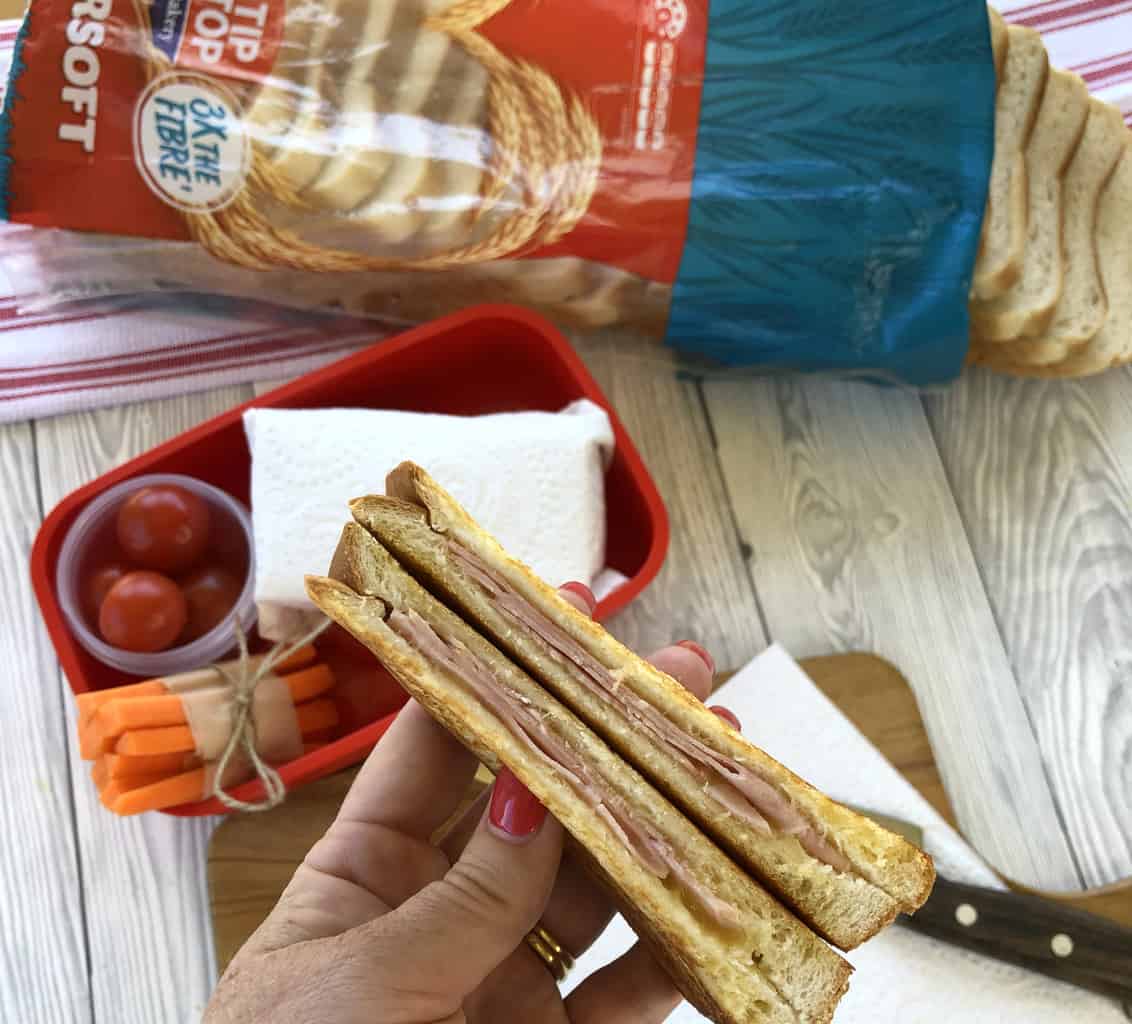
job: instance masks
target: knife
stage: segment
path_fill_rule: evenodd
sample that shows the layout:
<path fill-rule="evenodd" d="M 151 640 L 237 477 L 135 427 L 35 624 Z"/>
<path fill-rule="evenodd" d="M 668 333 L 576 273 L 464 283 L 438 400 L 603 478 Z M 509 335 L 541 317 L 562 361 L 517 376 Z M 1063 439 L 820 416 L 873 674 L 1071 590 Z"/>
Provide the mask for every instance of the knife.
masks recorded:
<path fill-rule="evenodd" d="M 1014 964 L 1070 984 L 1120 1000 L 1128 1016 L 1132 1017 L 1132 931 L 1105 918 L 1034 895 L 974 886 L 937 876 L 933 891 L 923 906 L 912 916 L 900 915 L 899 923 L 914 930 L 968 950 Z M 923 832 L 917 825 L 864 809 L 854 809 L 923 849 Z"/>

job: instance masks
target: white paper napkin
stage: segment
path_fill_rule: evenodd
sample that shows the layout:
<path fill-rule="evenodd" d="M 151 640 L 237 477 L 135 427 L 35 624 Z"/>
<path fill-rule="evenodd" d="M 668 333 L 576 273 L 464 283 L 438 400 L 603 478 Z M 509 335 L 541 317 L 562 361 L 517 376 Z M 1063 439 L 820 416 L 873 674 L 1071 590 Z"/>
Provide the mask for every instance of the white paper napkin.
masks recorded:
<path fill-rule="evenodd" d="M 252 456 L 252 505 L 256 560 L 256 592 L 261 632 L 273 638 L 294 627 L 295 615 L 312 611 L 303 587 L 304 574 L 325 572 L 347 515 L 346 502 L 356 496 L 383 492 L 386 473 L 407 458 L 425 467 L 512 553 L 548 581 L 584 581 L 602 596 L 625 578 L 603 570 L 605 551 L 604 469 L 615 443 L 606 411 L 587 400 L 576 401 L 557 413 L 527 412 L 468 417 L 358 409 L 304 410 L 249 409 L 244 418 Z"/>
<path fill-rule="evenodd" d="M 812 682 L 784 650 L 774 645 L 718 690 L 711 700 L 735 711 L 747 737 L 832 797 L 918 824 L 924 829 L 926 849 L 933 855 L 940 875 L 978 885 L 1001 887 L 991 870 Z M 971 1024 L 1127 1024 L 1117 1003 L 998 961 L 968 953 L 896 925 L 846 956 L 857 968 L 835 1018 L 836 1024 L 874 1024 L 898 1020 L 905 1024 L 930 1024 L 959 1021 Z M 565 981 L 566 991 L 629 948 L 635 936 L 618 916 Z M 685 1003 L 668 1020 L 674 1024 L 690 1024 L 706 1020 Z"/>

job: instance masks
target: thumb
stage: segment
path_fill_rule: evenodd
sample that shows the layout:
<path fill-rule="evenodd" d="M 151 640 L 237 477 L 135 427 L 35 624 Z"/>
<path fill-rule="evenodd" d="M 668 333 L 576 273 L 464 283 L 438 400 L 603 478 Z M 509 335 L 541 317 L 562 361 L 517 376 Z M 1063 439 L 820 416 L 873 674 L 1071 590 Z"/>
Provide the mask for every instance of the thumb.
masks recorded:
<path fill-rule="evenodd" d="M 397 971 L 397 987 L 454 1000 L 457 1007 L 495 968 L 513 953 L 538 921 L 548 901 L 558 870 L 563 840 L 562 827 L 506 767 L 496 778 L 488 807 L 458 860 L 443 878 L 427 886 L 383 919 L 383 931 L 393 941 L 387 965 Z"/>

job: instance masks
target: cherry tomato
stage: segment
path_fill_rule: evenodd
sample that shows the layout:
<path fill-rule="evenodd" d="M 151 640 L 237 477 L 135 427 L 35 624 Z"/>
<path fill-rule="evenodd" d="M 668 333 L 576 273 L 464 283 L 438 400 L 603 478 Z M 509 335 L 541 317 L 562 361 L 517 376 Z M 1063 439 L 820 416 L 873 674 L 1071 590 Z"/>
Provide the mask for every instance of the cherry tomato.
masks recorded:
<path fill-rule="evenodd" d="M 186 599 L 175 582 L 162 574 L 148 571 L 134 571 L 126 574 L 113 585 L 101 605 L 99 616 L 99 630 L 106 641 L 116 647 L 129 651 L 151 653 L 163 650 L 173 645 L 184 627 L 187 619 Z"/>
<path fill-rule="evenodd" d="M 210 513 L 205 501 L 186 489 L 175 485 L 151 485 L 134 492 L 122 505 L 117 516 L 117 537 L 124 554 L 145 568 L 169 572 L 181 571 L 190 568 L 202 555 L 208 542 Z"/>
<path fill-rule="evenodd" d="M 187 623 L 181 638 L 186 641 L 195 639 L 203 635 L 219 624 L 234 606 L 243 588 L 243 581 L 227 569 L 214 565 L 208 565 L 195 570 L 181 581 L 181 589 L 187 605 Z"/>
<path fill-rule="evenodd" d="M 101 606 L 108 592 L 121 577 L 131 570 L 121 562 L 112 562 L 100 567 L 90 574 L 83 582 L 82 604 L 84 612 L 91 621 L 97 622 Z"/>

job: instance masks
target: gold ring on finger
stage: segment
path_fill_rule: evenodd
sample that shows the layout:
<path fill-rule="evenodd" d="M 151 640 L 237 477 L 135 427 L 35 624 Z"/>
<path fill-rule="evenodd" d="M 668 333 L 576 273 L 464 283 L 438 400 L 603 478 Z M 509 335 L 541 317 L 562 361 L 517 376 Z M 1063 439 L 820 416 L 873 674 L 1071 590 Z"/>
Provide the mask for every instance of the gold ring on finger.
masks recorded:
<path fill-rule="evenodd" d="M 527 943 L 551 973 L 556 982 L 561 982 L 574 965 L 574 959 L 558 941 L 540 923 L 526 935 Z"/>

